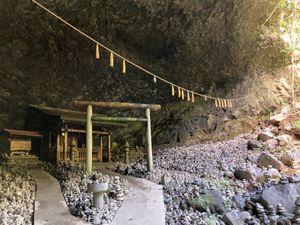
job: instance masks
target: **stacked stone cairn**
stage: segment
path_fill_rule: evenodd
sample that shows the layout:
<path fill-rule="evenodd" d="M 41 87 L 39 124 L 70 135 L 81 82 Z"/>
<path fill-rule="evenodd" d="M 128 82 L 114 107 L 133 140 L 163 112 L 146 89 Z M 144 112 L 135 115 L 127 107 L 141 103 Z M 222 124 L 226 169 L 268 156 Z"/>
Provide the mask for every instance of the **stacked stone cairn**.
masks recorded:
<path fill-rule="evenodd" d="M 112 184 L 116 192 L 115 195 L 116 193 L 116 198 L 119 206 L 123 201 L 124 199 L 124 193 L 121 186 L 120 182 L 120 178 L 119 176 L 115 176 L 113 180 L 113 183 Z"/>
<path fill-rule="evenodd" d="M 295 203 L 296 207 L 295 209 L 294 216 L 293 220 L 294 224 L 300 224 L 300 197 L 298 197 Z"/>
<path fill-rule="evenodd" d="M 91 175 L 86 174 L 83 167 L 79 164 L 68 162 L 61 162 L 54 167 L 49 165 L 45 166 L 45 170 L 47 166 L 49 172 L 58 179 L 61 185 L 63 194 L 70 211 L 74 216 L 78 217 L 87 222 L 97 225 L 105 225 L 111 223 L 114 217 L 122 203 L 125 194 L 129 192 L 127 188 L 128 184 L 125 180 L 105 175 L 99 172 L 95 172 Z M 103 208 L 94 208 L 92 203 L 93 193 L 88 192 L 88 183 L 108 183 L 110 188 L 107 193 L 104 194 L 103 201 L 104 203 Z"/>

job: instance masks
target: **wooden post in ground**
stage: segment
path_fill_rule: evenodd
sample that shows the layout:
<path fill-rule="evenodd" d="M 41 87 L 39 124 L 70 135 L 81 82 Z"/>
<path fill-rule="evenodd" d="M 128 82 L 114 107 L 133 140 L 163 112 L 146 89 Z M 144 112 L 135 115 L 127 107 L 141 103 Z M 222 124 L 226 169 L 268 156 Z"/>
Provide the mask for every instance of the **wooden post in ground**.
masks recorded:
<path fill-rule="evenodd" d="M 92 132 L 93 134 L 92 122 L 92 118 L 93 110 L 91 105 L 88 105 L 87 108 L 86 128 L 86 171 L 89 175 L 92 171 L 92 153 L 93 143 L 93 139 Z"/>
<path fill-rule="evenodd" d="M 111 160 L 111 136 L 112 135 L 108 134 L 107 139 L 107 147 L 108 153 L 107 151 L 108 162 L 112 161 Z"/>
<path fill-rule="evenodd" d="M 98 145 L 97 159 L 98 162 L 101 161 L 102 147 L 101 139 L 101 135 L 98 135 L 98 139 L 99 137 L 98 141 L 99 147 Z"/>
<path fill-rule="evenodd" d="M 60 134 L 57 134 L 57 143 L 56 152 L 57 150 L 56 154 L 57 152 L 56 157 L 56 162 L 60 161 L 60 151 L 61 153 L 60 144 Z M 50 148 L 49 149 L 50 151 Z"/>
<path fill-rule="evenodd" d="M 148 172 L 152 172 L 153 170 L 153 162 L 152 149 L 152 145 L 151 128 L 151 121 L 150 110 L 148 107 L 146 110 L 147 126 L 147 145 L 148 161 L 147 166 Z"/>
<path fill-rule="evenodd" d="M 50 150 L 52 146 L 52 136 L 51 132 L 49 132 L 48 137 L 48 149 Z M 58 135 L 59 135 L 59 134 L 58 133 Z"/>
<path fill-rule="evenodd" d="M 104 137 L 100 136 L 100 151 L 101 149 L 100 156 L 100 161 L 103 162 L 103 138 Z"/>
<path fill-rule="evenodd" d="M 65 161 L 67 160 L 67 156 L 68 144 L 68 133 L 67 129 L 65 129 L 64 136 L 64 156 L 63 157 Z"/>

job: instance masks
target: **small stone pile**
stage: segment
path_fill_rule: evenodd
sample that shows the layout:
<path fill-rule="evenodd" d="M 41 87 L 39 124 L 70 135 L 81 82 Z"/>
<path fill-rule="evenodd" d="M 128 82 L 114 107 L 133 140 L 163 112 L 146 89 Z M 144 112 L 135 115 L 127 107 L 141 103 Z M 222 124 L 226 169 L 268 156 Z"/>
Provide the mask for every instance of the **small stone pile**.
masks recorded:
<path fill-rule="evenodd" d="M 128 185 L 126 181 L 117 177 L 112 177 L 95 172 L 89 176 L 84 172 L 84 168 L 79 164 L 68 162 L 61 162 L 55 167 L 47 165 L 48 169 L 60 182 L 64 197 L 72 215 L 80 218 L 85 221 L 96 225 L 101 224 L 109 224 L 113 219 L 123 201 L 124 197 L 128 192 Z M 87 192 L 87 187 L 88 183 L 109 183 L 109 191 L 104 194 L 104 204 L 103 208 L 94 208 L 92 203 L 93 195 L 92 193 Z"/>
<path fill-rule="evenodd" d="M 34 206 L 35 197 L 36 183 L 28 173 L 28 168 L 19 166 L 13 166 L 8 167 L 4 166 L 0 166 L 0 224 L 9 225 L 31 225 L 33 220 Z"/>

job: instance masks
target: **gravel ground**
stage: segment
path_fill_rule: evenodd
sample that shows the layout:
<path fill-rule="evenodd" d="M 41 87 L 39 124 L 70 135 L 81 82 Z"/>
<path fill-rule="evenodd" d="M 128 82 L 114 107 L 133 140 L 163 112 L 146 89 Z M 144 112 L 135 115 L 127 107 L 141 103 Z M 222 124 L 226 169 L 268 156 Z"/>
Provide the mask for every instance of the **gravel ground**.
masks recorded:
<path fill-rule="evenodd" d="M 248 140 L 255 138 L 250 135 L 242 135 L 232 140 L 215 143 L 174 146 L 162 146 L 154 153 L 154 170 L 151 174 L 147 172 L 146 160 L 141 160 L 130 165 L 120 164 L 114 165 L 111 169 L 117 172 L 144 178 L 164 185 L 164 197 L 166 208 L 166 224 L 170 225 L 185 224 L 193 224 L 202 225 L 209 224 L 213 225 L 224 224 L 221 220 L 221 213 L 214 212 L 210 209 L 206 210 L 201 210 L 193 205 L 193 201 L 198 200 L 199 194 L 217 192 L 221 194 L 225 206 L 224 211 L 229 211 L 236 208 L 235 204 L 231 200 L 234 195 L 242 195 L 254 187 L 257 183 L 250 181 L 240 180 L 234 179 L 234 172 L 236 168 L 243 168 L 250 165 L 254 165 L 262 151 L 257 151 L 249 150 L 247 147 Z"/>
<path fill-rule="evenodd" d="M 31 225 L 33 217 L 36 185 L 35 181 L 32 178 L 28 173 L 28 168 L 20 166 L 12 166 L 8 167 L 4 166 L 0 166 L 0 224 L 7 225 Z"/>

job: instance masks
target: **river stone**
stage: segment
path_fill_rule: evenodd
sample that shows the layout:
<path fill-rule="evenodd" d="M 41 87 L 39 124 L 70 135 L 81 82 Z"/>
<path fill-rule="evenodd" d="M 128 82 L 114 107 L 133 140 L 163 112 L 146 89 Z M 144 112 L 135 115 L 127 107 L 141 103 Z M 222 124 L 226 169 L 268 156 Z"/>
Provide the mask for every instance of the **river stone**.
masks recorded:
<path fill-rule="evenodd" d="M 250 140 L 249 140 L 247 144 L 247 148 L 251 150 L 257 149 L 261 149 L 263 146 L 261 142 L 257 140 L 253 139 L 252 139 Z"/>
<path fill-rule="evenodd" d="M 275 136 L 270 132 L 263 132 L 258 135 L 258 140 L 260 140 L 264 142 L 268 140 L 273 138 Z"/>
<path fill-rule="evenodd" d="M 270 174 L 272 179 L 277 180 L 279 180 L 282 176 L 278 170 L 274 168 L 269 168 L 271 169 L 268 169 L 269 174 Z"/>
<path fill-rule="evenodd" d="M 187 201 L 192 208 L 200 211 L 203 212 L 207 210 L 207 208 L 209 209 L 211 213 L 217 213 L 221 214 L 225 212 L 225 208 L 224 203 L 221 192 L 218 190 L 209 190 L 204 194 L 200 194 L 200 196 L 195 199 Z"/>
<path fill-rule="evenodd" d="M 295 158 L 290 154 L 286 153 L 287 154 L 283 154 L 280 158 L 280 161 L 284 163 L 284 165 L 288 166 L 289 167 L 293 167 L 294 165 Z"/>
<path fill-rule="evenodd" d="M 289 182 L 292 183 L 299 183 L 300 181 L 300 175 L 293 175 L 295 176 L 288 177 Z"/>
<path fill-rule="evenodd" d="M 266 153 L 262 153 L 259 158 L 258 161 L 257 165 L 262 168 L 264 168 L 262 167 L 268 168 L 270 164 L 273 168 L 279 169 L 277 170 L 282 171 L 284 167 L 283 163 L 280 161 L 274 156 L 270 154 Z"/>
<path fill-rule="evenodd" d="M 231 211 L 226 213 L 223 220 L 224 220 L 225 223 L 229 225 L 244 225 L 244 221 L 240 218 L 239 212 L 237 210 L 233 210 Z"/>
<path fill-rule="evenodd" d="M 280 113 L 281 114 L 277 114 L 275 115 L 270 117 L 270 119 L 269 123 L 275 126 L 279 126 L 281 122 L 287 119 L 288 118 L 288 114 L 284 114 Z"/>
<path fill-rule="evenodd" d="M 243 210 L 246 206 L 245 202 L 245 198 L 241 196 L 237 195 L 234 195 L 231 200 L 232 200 L 234 204 L 235 204 L 237 208 Z"/>
<path fill-rule="evenodd" d="M 265 144 L 271 147 L 271 148 L 275 148 L 279 143 L 280 142 L 276 139 L 270 139 L 266 141 Z"/>
<path fill-rule="evenodd" d="M 263 173 L 261 169 L 253 165 L 249 166 L 251 167 L 241 168 L 237 168 L 234 173 L 234 174 L 237 179 L 244 180 L 244 179 L 249 180 L 256 180 L 258 176 L 259 177 L 263 176 Z"/>
<path fill-rule="evenodd" d="M 293 213 L 295 205 L 294 204 L 299 196 L 300 196 L 300 183 L 292 183 L 294 184 L 289 184 L 273 186 L 263 191 L 259 200 L 258 201 L 265 207 L 269 206 L 267 205 L 273 205 L 271 206 L 277 207 L 278 204 L 280 204 L 285 208 L 288 213 Z"/>
<path fill-rule="evenodd" d="M 292 142 L 292 137 L 289 135 L 283 134 L 278 136 L 275 138 L 279 141 L 279 145 L 282 146 L 286 146 L 291 140 Z"/>

